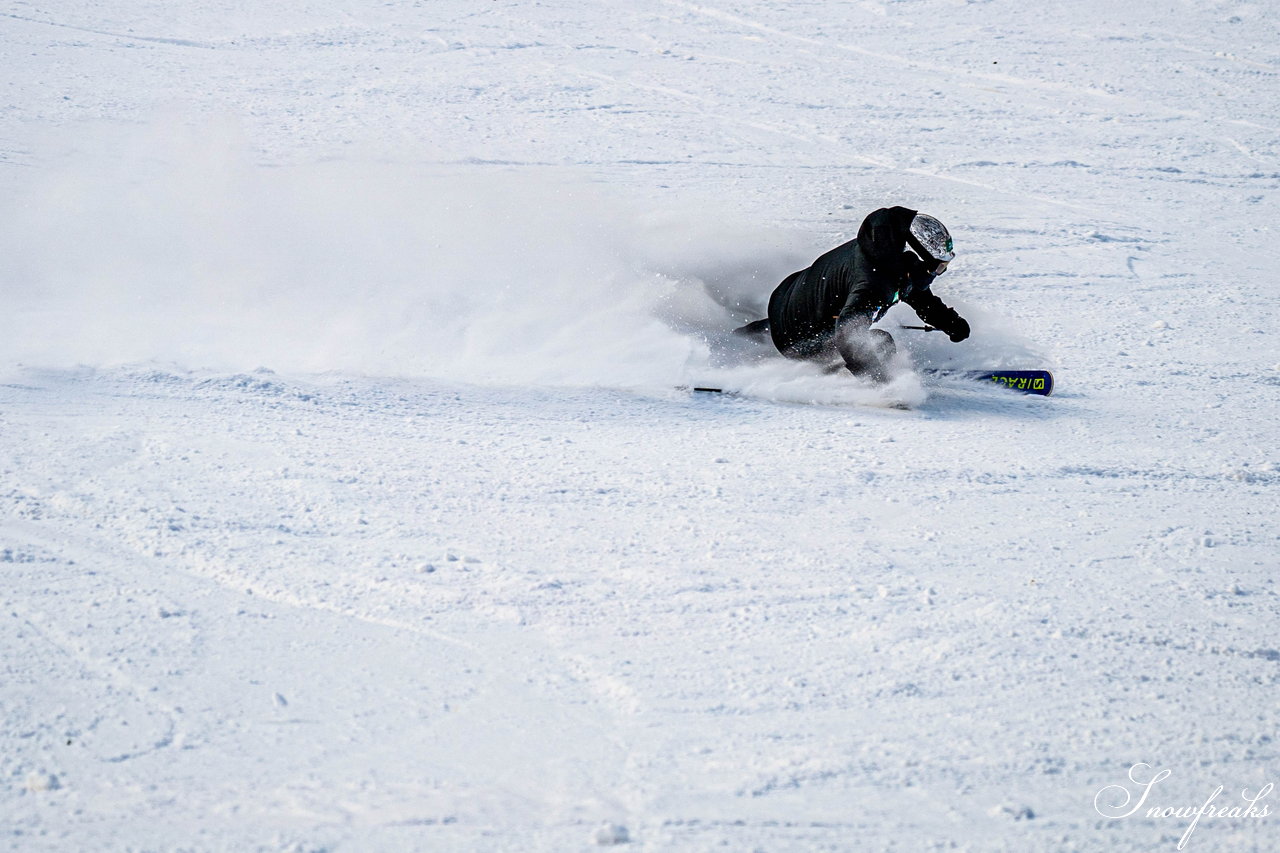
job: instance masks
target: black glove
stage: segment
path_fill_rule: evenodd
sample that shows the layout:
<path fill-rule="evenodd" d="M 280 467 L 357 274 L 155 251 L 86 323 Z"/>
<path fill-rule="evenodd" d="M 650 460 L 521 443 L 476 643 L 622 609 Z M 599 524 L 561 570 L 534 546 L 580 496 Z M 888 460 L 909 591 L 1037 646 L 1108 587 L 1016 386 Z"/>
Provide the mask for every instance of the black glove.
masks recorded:
<path fill-rule="evenodd" d="M 953 343 L 958 343 L 968 338 L 970 334 L 970 327 L 965 319 L 956 314 L 953 320 L 949 321 L 947 327 L 942 329 Z"/>
<path fill-rule="evenodd" d="M 912 292 L 904 301 L 911 307 L 924 322 L 946 333 L 952 342 L 959 342 L 968 338 L 970 333 L 969 324 L 952 308 L 948 306 L 926 287 Z"/>

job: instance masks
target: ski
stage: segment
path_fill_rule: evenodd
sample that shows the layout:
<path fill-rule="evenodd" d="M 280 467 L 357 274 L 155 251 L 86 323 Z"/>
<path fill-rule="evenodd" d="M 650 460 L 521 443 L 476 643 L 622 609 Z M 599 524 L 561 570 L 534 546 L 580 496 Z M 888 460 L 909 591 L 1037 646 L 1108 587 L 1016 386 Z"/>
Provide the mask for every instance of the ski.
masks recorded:
<path fill-rule="evenodd" d="M 1054 379 L 1052 373 L 1046 370 L 998 370 L 924 369 L 919 372 L 927 376 L 950 378 L 958 378 L 982 382 L 992 382 L 1000 386 L 1025 394 L 1048 396 L 1052 394 L 1054 386 Z M 702 385 L 678 385 L 676 390 L 737 397 L 736 392 L 717 387 Z M 910 408 L 907 404 L 888 401 L 883 406 L 894 408 Z"/>
<path fill-rule="evenodd" d="M 1022 393 L 1045 396 L 1051 395 L 1055 384 L 1052 374 L 1046 370 L 971 370 L 927 369 L 922 371 L 925 375 L 948 377 L 958 377 L 971 380 L 992 382 Z"/>

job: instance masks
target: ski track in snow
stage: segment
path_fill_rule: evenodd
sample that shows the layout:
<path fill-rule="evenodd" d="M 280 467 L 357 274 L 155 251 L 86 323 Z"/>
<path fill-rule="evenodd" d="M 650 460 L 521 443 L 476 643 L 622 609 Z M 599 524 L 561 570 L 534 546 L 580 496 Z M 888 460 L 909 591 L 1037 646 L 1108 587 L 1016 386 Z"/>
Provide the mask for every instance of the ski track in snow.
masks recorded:
<path fill-rule="evenodd" d="M 0 644 L 0 835 L 11 849 L 557 850 L 594 848 L 601 824 L 624 826 L 637 850 L 1175 850 L 1186 821 L 1100 816 L 1093 797 L 1139 761 L 1173 770 L 1154 798 L 1179 808 L 1275 782 L 1280 643 L 1277 639 L 1277 315 L 1269 256 L 1277 191 L 1277 27 L 1263 6 L 1233 0 L 1168 8 L 1093 2 L 1026 9 L 993 3 L 574 2 L 389 4 L 355 11 L 322 1 L 253 10 L 215 0 L 193 4 L 16 4 L 0 18 L 9 93 L 0 119 L 0 537 Z M 854 233 L 869 209 L 897 202 L 924 209 L 952 225 L 960 258 L 936 287 L 974 321 L 974 338 L 956 347 L 925 333 L 897 332 L 906 360 L 919 365 L 1049 364 L 1058 378 L 1054 398 L 1028 398 L 955 380 L 903 380 L 886 394 L 775 363 L 715 368 L 699 338 L 755 316 L 780 275 Z M 1202 820 L 1189 849 L 1272 850 L 1275 818 Z M 704 381 L 739 391 L 719 397 L 675 390 Z M 879 408 L 901 391 L 912 411 Z M 915 319 L 898 306 L 885 328 Z"/>
<path fill-rule="evenodd" d="M 973 824 L 964 801 L 1001 805 L 1000 780 L 1014 778 L 1042 819 L 1071 806 L 1060 777 L 1104 779 L 1111 749 L 1138 749 L 1148 735 L 1128 722 L 1134 714 L 1174 738 L 1202 742 L 1186 709 L 1209 701 L 1219 713 L 1275 677 L 1276 649 L 1257 645 L 1256 608 L 1274 608 L 1270 577 L 1225 584 L 1209 566 L 1271 548 L 1264 530 L 1230 525 L 1206 541 L 1182 495 L 1201 491 L 1220 500 L 1272 490 L 1280 472 L 1071 464 L 1071 455 L 942 467 L 865 457 L 820 479 L 796 475 L 858 433 L 876 445 L 901 417 L 873 410 L 724 403 L 601 392 L 539 392 L 513 412 L 514 391 L 361 380 L 295 383 L 267 374 L 205 377 L 149 370 L 29 374 L 3 391 L 5 407 L 31 413 L 19 443 L 27 457 L 48 458 L 41 482 L 20 475 L 5 529 L 8 562 L 31 568 L 59 561 L 76 582 L 65 594 L 108 607 L 96 634 L 80 624 L 84 607 L 42 608 L 37 625 L 86 670 L 72 696 L 124 685 L 157 715 L 184 720 L 177 733 L 117 698 L 105 707 L 156 730 L 143 745 L 184 751 L 154 768 L 145 749 L 128 754 L 137 778 L 160 779 L 159 791 L 133 793 L 128 806 L 160 831 L 213 832 L 225 815 L 287 816 L 277 842 L 355 837 L 395 845 L 405 830 L 431 828 L 433 844 L 481 845 L 481 830 L 572 845 L 602 816 L 625 820 L 653 844 L 700 844 L 712 838 L 814 840 L 864 834 L 887 824 L 931 844 Z M 38 760 L 56 763 L 62 799 L 117 797 L 121 778 L 92 769 L 100 723 L 82 724 L 74 704 Z M 1021 398 L 980 394 L 968 419 L 961 400 L 936 405 L 943 434 L 988 427 L 995 417 L 1041 429 L 1063 416 Z M 308 735 L 309 748 L 276 740 L 269 778 L 234 792 L 223 780 L 253 780 L 250 763 L 281 726 L 348 733 L 337 741 Z M 1162 511 L 1129 552 L 1108 544 L 1114 504 L 1133 500 Z M 939 817 L 922 800 L 909 816 L 890 792 L 937 784 L 937 771 L 962 793 Z M 1225 727 L 1205 744 L 1244 776 L 1258 742 Z M 898 506 L 966 504 L 981 494 L 986 515 L 897 522 Z M 65 639 L 74 630 L 102 642 L 123 632 L 154 649 L 83 649 Z M 974 727 L 993 690 L 1003 706 L 1036 709 Z M 684 434 L 679 457 L 641 438 L 653 428 Z M 781 508 L 806 501 L 834 507 L 820 518 L 790 520 Z M 509 775 L 514 767 L 548 763 L 535 788 Z M 1040 728 L 1043 713 L 1077 721 L 1064 736 Z M 999 546 L 991 558 L 952 549 L 968 539 Z M 43 600 L 40 573 L 9 593 Z M 200 815 L 174 804 L 173 787 L 196 794 Z M 1185 668 L 1202 673 L 1193 684 L 1148 675 Z M 345 452 L 353 421 L 363 422 L 360 454 Z M 83 454 L 54 454 L 52 440 L 85 447 Z M 981 813 L 980 822 L 996 837 L 1012 830 Z M 761 452 L 782 435 L 790 454 Z M 1046 525 L 1048 506 L 1075 510 Z M 1056 562 L 1031 556 L 1078 550 Z M 387 756 L 390 741 L 411 765 Z M 1000 604 L 1016 588 L 1020 606 Z"/>

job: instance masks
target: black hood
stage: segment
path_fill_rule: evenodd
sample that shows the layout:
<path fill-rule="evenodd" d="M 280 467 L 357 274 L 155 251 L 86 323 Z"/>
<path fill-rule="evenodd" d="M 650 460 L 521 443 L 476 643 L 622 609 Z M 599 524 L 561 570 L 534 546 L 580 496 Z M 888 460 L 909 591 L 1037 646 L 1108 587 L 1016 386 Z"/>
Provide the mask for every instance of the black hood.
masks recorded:
<path fill-rule="evenodd" d="M 857 241 L 863 252 L 875 267 L 891 269 L 899 266 L 902 262 L 902 255 L 907 247 L 911 223 L 918 211 L 896 206 L 889 208 L 881 208 L 869 214 L 863 222 L 858 233 Z"/>

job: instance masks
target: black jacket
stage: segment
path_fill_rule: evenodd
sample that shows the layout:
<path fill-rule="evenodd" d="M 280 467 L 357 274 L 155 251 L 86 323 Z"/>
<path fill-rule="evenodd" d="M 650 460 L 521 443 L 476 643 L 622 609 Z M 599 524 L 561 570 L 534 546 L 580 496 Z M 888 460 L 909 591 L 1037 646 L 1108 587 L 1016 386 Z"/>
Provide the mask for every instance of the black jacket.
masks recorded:
<path fill-rule="evenodd" d="M 910 305 L 924 322 L 943 328 L 949 327 L 958 315 L 929 290 L 934 277 L 915 254 L 906 250 L 908 229 L 917 212 L 903 207 L 877 209 L 864 219 L 857 238 L 822 255 L 808 268 L 787 276 L 772 293 L 768 310 L 770 332 L 775 346 L 785 354 L 802 357 L 815 355 L 835 345 L 844 354 L 841 341 L 867 328 L 897 300 Z"/>

